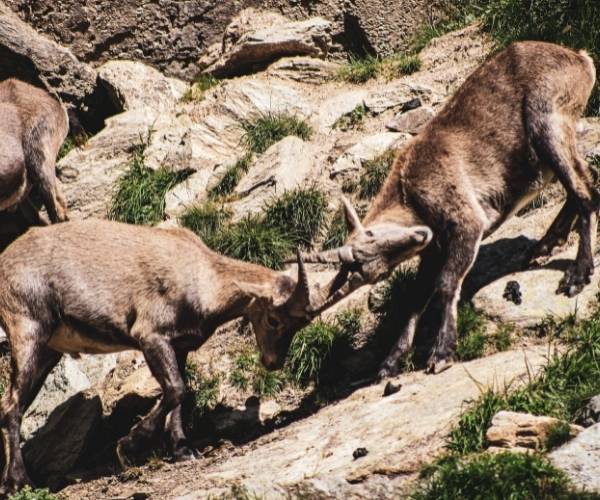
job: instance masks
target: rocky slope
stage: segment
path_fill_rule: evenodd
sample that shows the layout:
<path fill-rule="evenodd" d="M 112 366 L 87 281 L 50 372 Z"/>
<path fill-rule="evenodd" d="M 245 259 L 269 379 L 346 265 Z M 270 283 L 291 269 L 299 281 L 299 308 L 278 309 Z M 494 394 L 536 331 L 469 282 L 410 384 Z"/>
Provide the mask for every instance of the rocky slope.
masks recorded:
<path fill-rule="evenodd" d="M 113 457 L 115 440 L 156 401 L 158 388 L 138 354 L 62 360 L 24 419 L 25 456 L 34 477 L 57 488 L 76 481 L 63 492 L 70 498 L 206 498 L 230 493 L 233 485 L 269 498 L 292 496 L 365 498 L 398 496 L 422 466 L 444 450 L 445 437 L 465 405 L 487 387 L 519 383 L 542 367 L 550 350 L 545 341 L 525 333 L 550 317 L 585 316 L 595 307 L 599 274 L 580 296 L 571 299 L 553 294 L 568 259 L 575 255 L 573 241 L 542 265 L 523 272 L 520 259 L 526 249 L 542 234 L 563 200 L 560 190 L 553 189 L 542 206 L 512 219 L 484 244 L 463 293 L 489 321 L 489 336 L 501 324 L 513 324 L 518 333 L 511 350 L 467 363 L 460 363 L 436 377 L 410 371 L 393 381 L 401 391 L 383 398 L 384 385 L 363 387 L 384 353 L 367 348 L 377 331 L 378 316 L 370 310 L 380 287 L 363 289 L 326 314 L 325 319 L 351 307 L 363 310 L 363 321 L 351 354 L 343 361 L 351 376 L 344 393 L 322 402 L 313 387 L 288 387 L 274 395 L 257 399 L 251 388 L 240 389 L 230 381 L 239 353 L 253 346 L 253 337 L 237 322 L 226 326 L 192 357 L 204 375 L 221 377 L 216 406 L 202 421 L 206 427 L 192 437 L 203 457 L 188 464 L 168 464 L 155 457 L 144 466 L 119 475 Z M 111 115 L 91 138 L 59 161 L 58 170 L 73 218 L 106 217 L 118 178 L 130 168 L 132 157 L 143 142 L 145 167 L 187 172 L 189 176 L 167 193 L 164 226 L 177 225 L 184 210 L 207 199 L 207 192 L 221 180 L 231 165 L 246 155 L 240 123 L 263 114 L 284 112 L 307 121 L 313 132 L 309 140 L 288 136 L 253 158 L 232 195 L 223 201 L 235 220 L 261 211 L 263 204 L 287 190 L 314 184 L 326 193 L 332 217 L 347 183 L 364 176 L 366 163 L 408 141 L 433 116 L 448 97 L 493 48 L 489 39 L 473 26 L 432 41 L 420 55 L 421 69 L 409 76 L 386 74 L 357 85 L 336 78 L 341 64 L 330 57 L 340 43 L 340 24 L 351 30 L 353 10 L 337 14 L 326 1 L 286 8 L 287 19 L 277 12 L 238 11 L 228 2 L 207 5 L 196 26 L 187 22 L 192 2 L 144 3 L 141 11 L 124 13 L 121 28 L 128 36 L 111 38 L 104 3 L 85 3 L 70 11 L 71 2 L 41 3 L 29 10 L 8 2 L 37 27 L 47 15 L 58 21 L 43 27 L 91 65 L 82 66 L 68 49 L 55 49 L 75 61 L 65 67 L 64 75 L 89 74 L 92 94 L 100 91 Z M 156 20 L 158 32 L 180 33 L 172 26 L 189 25 L 190 48 L 203 15 L 216 17 L 210 32 L 189 50 L 157 41 L 157 51 L 138 54 L 150 30 L 129 30 L 140 14 Z M 200 66 L 215 74 L 231 76 L 195 98 L 189 83 L 171 76 L 187 77 Z M 600 123 L 588 118 L 579 124 L 580 147 L 586 156 L 599 154 Z M 35 51 L 25 54 L 39 81 L 62 96 L 70 93 L 49 77 L 53 71 Z M 401 43 L 380 27 L 362 28 L 365 37 L 373 31 L 372 45 L 383 53 Z M 502 297 L 508 281 L 519 282 L 523 301 L 518 305 Z M 43 55 L 57 44 L 32 32 Z M 312 279 L 326 279 L 328 272 L 316 266 L 310 270 Z M 174 11 L 173 17 L 158 20 L 157 5 Z M 360 108 L 359 123 L 346 127 L 343 121 Z M 0 15 L 18 27 L 20 21 L 0 7 Z M 382 3 L 365 2 L 363 8 L 395 9 Z M 71 100 L 77 110 L 86 99 L 87 91 Z M 0 43 L 15 61 L 18 47 Z M 400 10 L 377 18 L 389 23 Z M 367 455 L 353 459 L 353 451 L 364 448 Z M 104 59 L 131 55 L 137 61 Z M 68 40 L 67 26 L 80 26 Z M 164 73 L 139 61 L 153 61 Z M 360 9 L 363 3 L 356 2 L 344 9 Z M 240 66 L 247 75 L 232 76 Z M 207 46 L 221 36 L 223 43 Z M 171 58 L 171 49 L 182 56 Z"/>

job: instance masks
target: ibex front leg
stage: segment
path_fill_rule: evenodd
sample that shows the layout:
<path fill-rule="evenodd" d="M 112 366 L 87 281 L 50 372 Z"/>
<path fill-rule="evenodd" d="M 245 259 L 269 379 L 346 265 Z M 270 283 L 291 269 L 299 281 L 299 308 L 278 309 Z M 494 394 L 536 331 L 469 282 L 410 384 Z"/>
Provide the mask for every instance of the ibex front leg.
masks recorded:
<path fill-rule="evenodd" d="M 164 429 L 165 419 L 169 413 L 180 405 L 183 399 L 185 388 L 184 382 L 179 371 L 176 354 L 168 339 L 158 334 L 152 334 L 140 339 L 140 345 L 151 373 L 158 381 L 162 390 L 162 396 L 151 411 L 138 423 L 134 426 L 126 437 L 120 439 L 117 446 L 117 455 L 122 467 L 127 468 L 129 461 L 128 457 L 135 455 L 143 449 L 148 442 Z"/>

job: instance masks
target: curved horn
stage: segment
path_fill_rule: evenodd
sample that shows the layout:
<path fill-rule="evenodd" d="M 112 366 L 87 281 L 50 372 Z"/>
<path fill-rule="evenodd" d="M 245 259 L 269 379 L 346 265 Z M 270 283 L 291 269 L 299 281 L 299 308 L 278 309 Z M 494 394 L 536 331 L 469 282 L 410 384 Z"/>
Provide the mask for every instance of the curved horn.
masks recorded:
<path fill-rule="evenodd" d="M 350 264 L 355 262 L 351 246 L 347 245 L 335 249 L 327 250 L 320 252 L 313 252 L 302 256 L 305 263 L 327 263 L 334 264 L 345 263 Z"/>
<path fill-rule="evenodd" d="M 341 199 L 343 205 L 346 221 L 350 232 L 357 231 L 361 233 L 364 232 L 364 228 L 356 211 L 349 200 L 343 195 Z"/>
<path fill-rule="evenodd" d="M 295 289 L 288 300 L 288 304 L 290 305 L 290 309 L 298 313 L 298 315 L 305 315 L 307 310 L 310 305 L 310 288 L 308 278 L 308 276 L 300 250 L 297 249 L 298 278 Z"/>

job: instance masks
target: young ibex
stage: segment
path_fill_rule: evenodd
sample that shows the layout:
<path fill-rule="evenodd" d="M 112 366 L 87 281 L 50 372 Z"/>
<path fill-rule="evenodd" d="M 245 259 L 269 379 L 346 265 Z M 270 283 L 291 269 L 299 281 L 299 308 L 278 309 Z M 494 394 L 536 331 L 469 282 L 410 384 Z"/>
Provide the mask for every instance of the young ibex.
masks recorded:
<path fill-rule="evenodd" d="M 396 373 L 403 355 L 411 348 L 416 325 L 422 317 L 436 337 L 427 367 L 434 374 L 448 365 L 455 351 L 457 306 L 463 280 L 475 260 L 481 241 L 530 200 L 551 180 L 558 179 L 567 192 L 567 201 L 543 238 L 537 244 L 526 261 L 549 254 L 554 247 L 564 244 L 574 223 L 578 219 L 579 246 L 576 259 L 559 284 L 557 292 L 573 296 L 589 283 L 594 270 L 593 250 L 600 196 L 594 185 L 593 174 L 576 148 L 576 121 L 584 110 L 595 81 L 595 69 L 592 59 L 586 54 L 548 43 L 525 42 L 512 44 L 479 67 L 424 130 L 400 151 L 389 175 L 361 223 L 351 207 L 346 206 L 352 232 L 345 246 L 337 250 L 306 256 L 306 262 L 343 262 L 342 269 L 361 270 L 361 281 L 373 282 L 388 274 L 399 259 L 377 256 L 391 231 L 423 224 L 432 230 L 435 240 L 420 253 L 421 260 L 414 289 L 407 298 L 406 313 L 398 342 L 382 366 L 380 378 Z"/>
<path fill-rule="evenodd" d="M 0 211 L 15 207 L 21 208 L 32 222 L 41 223 L 37 211 L 33 211 L 27 196 L 34 186 L 38 191 L 52 223 L 61 222 L 67 220 L 66 205 L 56 180 L 55 163 L 59 149 L 68 132 L 68 122 L 67 113 L 60 103 L 44 91 L 29 84 L 13 79 L 9 79 L 0 83 L 0 134 L 3 140 L 0 150 Z"/>
<path fill-rule="evenodd" d="M 183 376 L 188 352 L 198 348 L 210 337 L 218 326 L 236 317 L 244 316 L 251 322 L 262 357 L 261 361 L 269 369 L 281 368 L 294 333 L 339 298 L 333 281 L 326 288 L 310 287 L 302 260 L 298 257 L 298 280 L 267 268 L 221 256 L 208 249 L 194 233 L 181 229 L 161 229 L 126 225 L 114 222 L 88 220 L 32 229 L 10 245 L 0 257 L 0 325 L 5 329 L 11 347 L 12 363 L 11 383 L 1 402 L 0 423 L 6 457 L 2 486 L 4 492 L 21 487 L 29 481 L 22 460 L 19 438 L 21 417 L 36 396 L 46 377 L 64 354 L 106 353 L 129 349 L 141 350 L 152 373 L 162 388 L 163 397 L 144 419 L 134 426 L 128 435 L 119 441 L 117 454 L 122 464 L 139 449 L 141 443 L 162 430 L 167 416 L 166 429 L 174 457 L 183 459 L 191 455 L 182 427 L 180 405 L 184 392 Z M 399 250 L 422 237 L 407 230 L 395 243 Z"/>

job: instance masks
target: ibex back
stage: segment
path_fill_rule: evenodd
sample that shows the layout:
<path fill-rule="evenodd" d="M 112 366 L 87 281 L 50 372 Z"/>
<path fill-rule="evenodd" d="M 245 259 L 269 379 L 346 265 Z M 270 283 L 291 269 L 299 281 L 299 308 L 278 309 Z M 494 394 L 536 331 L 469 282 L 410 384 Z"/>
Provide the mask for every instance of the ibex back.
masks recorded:
<path fill-rule="evenodd" d="M 44 91 L 26 83 L 13 79 L 9 79 L 0 83 L 0 115 L 2 119 L 0 130 L 3 142 L 0 146 L 0 210 L 19 206 L 33 222 L 40 223 L 37 211 L 33 211 L 27 196 L 33 186 L 37 189 L 52 223 L 67 220 L 66 205 L 56 178 L 55 164 L 58 151 L 68 132 L 68 120 L 66 112 L 60 103 Z"/>
<path fill-rule="evenodd" d="M 455 350 L 457 305 L 463 281 L 476 258 L 481 241 L 540 192 L 548 182 L 556 178 L 567 192 L 567 200 L 554 222 L 526 260 L 548 255 L 554 247 L 565 242 L 574 223 L 578 218 L 579 248 L 575 262 L 569 267 L 556 292 L 573 296 L 581 291 L 593 274 L 593 250 L 600 196 L 595 187 L 592 172 L 576 148 L 576 122 L 584 110 L 595 81 L 595 67 L 587 54 L 547 43 L 524 42 L 513 44 L 480 66 L 422 132 L 400 151 L 389 175 L 361 224 L 351 206 L 347 208 L 353 231 L 345 246 L 334 251 L 307 256 L 307 261 L 335 261 L 361 268 L 363 281 L 373 282 L 388 274 L 400 260 L 369 258 L 381 252 L 390 231 L 422 225 L 433 231 L 432 243 L 421 251 L 421 260 L 415 285 L 403 307 L 405 315 L 398 342 L 381 368 L 380 378 L 396 373 L 403 355 L 411 348 L 417 323 L 427 319 L 426 331 L 436 335 L 427 368 L 434 373 L 448 366 Z"/>

